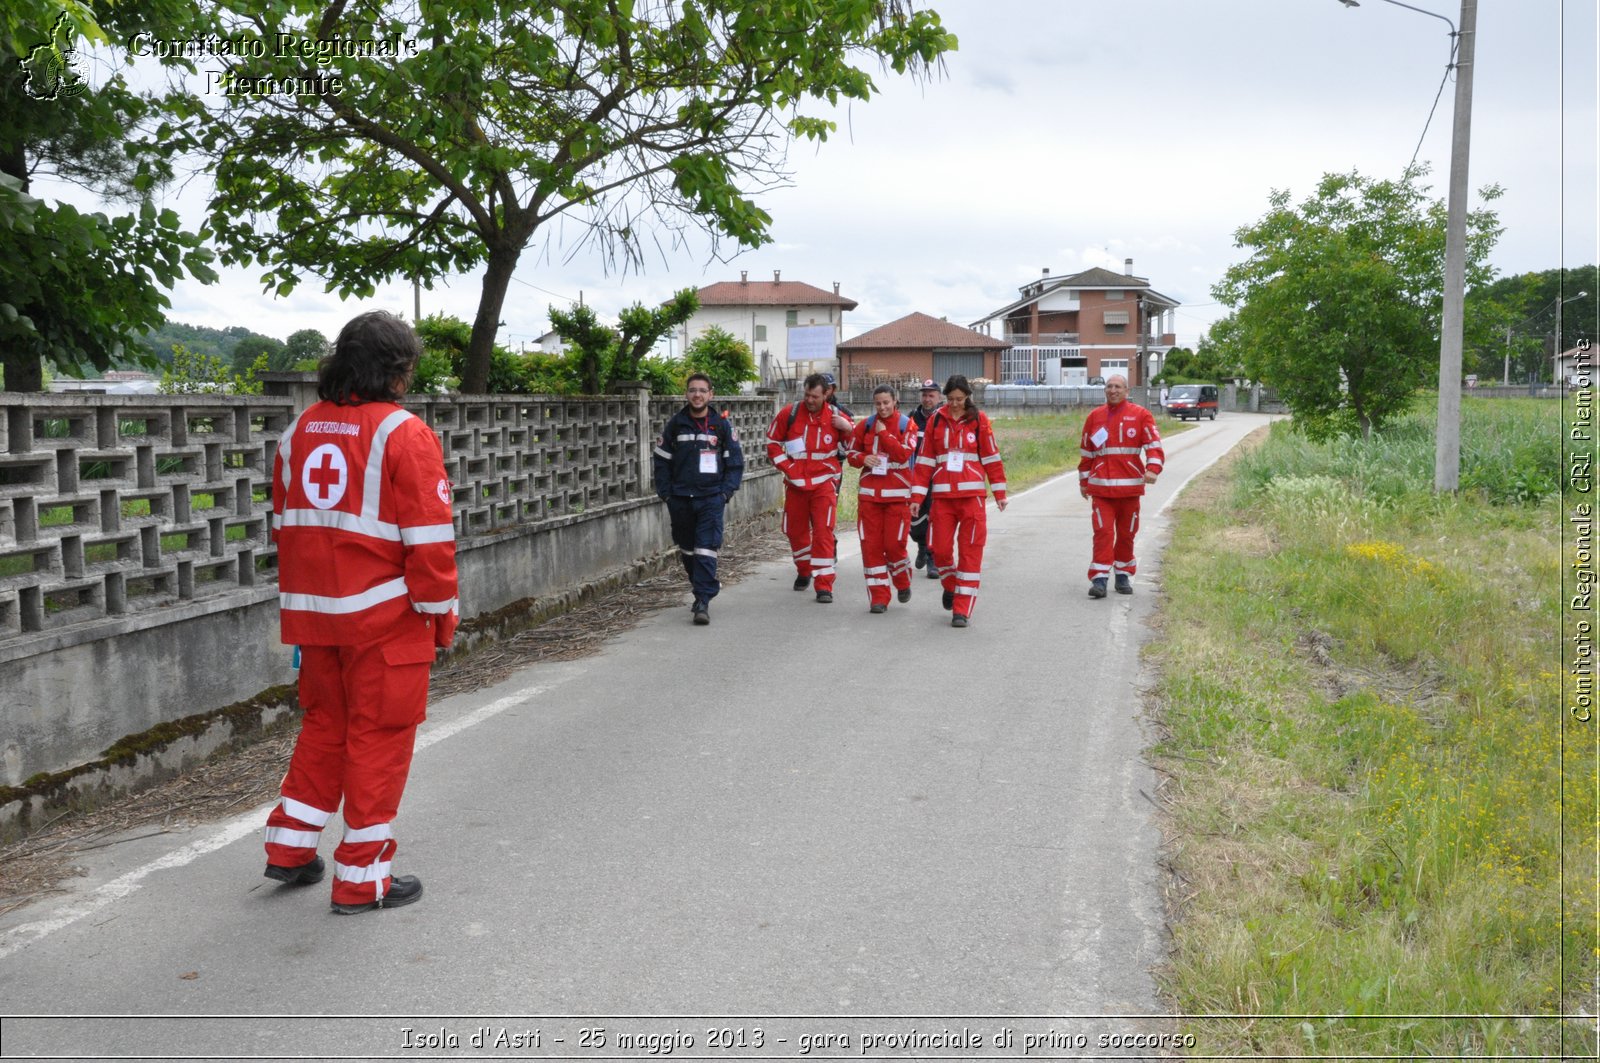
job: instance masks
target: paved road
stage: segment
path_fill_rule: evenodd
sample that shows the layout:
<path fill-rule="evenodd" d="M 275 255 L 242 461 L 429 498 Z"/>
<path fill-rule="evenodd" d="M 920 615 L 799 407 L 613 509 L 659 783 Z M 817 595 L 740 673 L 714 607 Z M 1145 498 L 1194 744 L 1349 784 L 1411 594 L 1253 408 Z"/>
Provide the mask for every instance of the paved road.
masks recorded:
<path fill-rule="evenodd" d="M 845 548 L 836 604 L 791 592 L 788 563 L 768 564 L 716 600 L 711 628 L 693 628 L 686 609 L 657 615 L 586 660 L 534 666 L 497 687 L 433 705 L 399 821 L 399 869 L 422 876 L 428 893 L 416 906 L 352 918 L 329 915 L 325 884 L 296 892 L 261 879 L 260 810 L 183 834 L 125 841 L 98 851 L 71 895 L 0 918 L 0 1011 L 7 1015 L 233 1015 L 236 1020 L 5 1021 L 1 1054 L 226 1053 L 423 1057 L 423 1030 L 469 1041 L 477 1027 L 518 1034 L 530 1021 L 402 1020 L 406 1016 L 612 1016 L 542 1024 L 539 1058 L 579 1058 L 578 1029 L 606 1025 L 613 1055 L 619 1031 L 686 1031 L 707 1058 L 737 1058 L 707 1051 L 707 1028 L 745 1028 L 744 1056 L 798 1047 L 799 1032 L 860 1038 L 876 1016 L 904 1016 L 896 1030 L 997 1031 L 1011 1015 L 1065 1032 L 1067 1016 L 1160 1016 L 1151 969 L 1165 957 L 1156 832 L 1148 800 L 1157 780 L 1141 758 L 1138 655 L 1158 586 L 1164 505 L 1186 481 L 1268 418 L 1237 414 L 1169 439 L 1168 472 L 1146 500 L 1136 595 L 1087 600 L 1088 509 L 1069 476 L 1017 496 L 1005 514 L 992 511 L 982 593 L 971 628 L 952 630 L 933 582 L 917 576 L 912 603 L 869 616 L 854 544 Z M 1160 1028 L 1121 1019 L 1078 1022 L 1078 1032 Z"/>

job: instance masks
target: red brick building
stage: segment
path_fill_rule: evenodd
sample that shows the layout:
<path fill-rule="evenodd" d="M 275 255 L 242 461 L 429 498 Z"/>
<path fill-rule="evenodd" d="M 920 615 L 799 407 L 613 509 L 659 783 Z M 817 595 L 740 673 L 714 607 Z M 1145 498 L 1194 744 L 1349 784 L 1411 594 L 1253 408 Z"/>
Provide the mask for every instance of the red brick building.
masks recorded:
<path fill-rule="evenodd" d="M 931 377 L 942 384 L 950 375 L 960 373 L 972 380 L 999 381 L 1001 354 L 1011 344 L 924 313 L 913 313 L 837 345 L 842 388 L 859 389 L 882 383 L 903 384 Z"/>
<path fill-rule="evenodd" d="M 1020 287 L 1020 298 L 971 325 L 981 334 L 1002 337 L 1009 347 L 997 380 L 1005 384 L 1023 380 L 1055 384 L 1087 383 L 1091 379 L 1121 372 L 1136 387 L 1159 374 L 1161 362 L 1174 343 L 1172 315 L 1179 302 L 1152 289 L 1148 279 L 1132 275 L 1132 260 L 1127 258 L 1123 274 L 1097 267 L 1069 276 L 1052 278 L 1047 268 L 1041 278 Z"/>

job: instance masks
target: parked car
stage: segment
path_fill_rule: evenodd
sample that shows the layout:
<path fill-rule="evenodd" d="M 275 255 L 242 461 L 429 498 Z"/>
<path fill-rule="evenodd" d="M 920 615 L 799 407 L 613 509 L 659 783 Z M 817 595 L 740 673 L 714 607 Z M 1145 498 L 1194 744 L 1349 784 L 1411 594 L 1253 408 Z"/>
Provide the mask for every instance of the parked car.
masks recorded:
<path fill-rule="evenodd" d="M 1168 415 L 1184 420 L 1192 418 L 1196 420 L 1206 416 L 1215 421 L 1218 411 L 1218 388 L 1214 385 L 1173 385 L 1169 390 L 1165 409 Z"/>

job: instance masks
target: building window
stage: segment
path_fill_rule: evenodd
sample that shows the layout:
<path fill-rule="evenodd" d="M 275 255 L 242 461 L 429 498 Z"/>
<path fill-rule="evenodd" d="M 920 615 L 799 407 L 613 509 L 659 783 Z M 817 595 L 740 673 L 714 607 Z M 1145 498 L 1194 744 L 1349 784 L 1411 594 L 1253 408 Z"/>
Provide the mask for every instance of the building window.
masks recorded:
<path fill-rule="evenodd" d="M 785 315 L 786 325 L 789 327 L 795 327 L 798 323 L 798 310 L 788 310 Z"/>
<path fill-rule="evenodd" d="M 1108 310 L 1103 312 L 1103 321 L 1105 332 L 1109 334 L 1122 334 L 1126 332 L 1130 316 L 1127 310 Z"/>
<path fill-rule="evenodd" d="M 1124 292 L 1120 290 L 1107 290 L 1104 294 L 1104 301 L 1108 303 L 1123 301 L 1124 296 Z"/>
<path fill-rule="evenodd" d="M 1118 335 L 1126 333 L 1127 327 L 1125 323 L 1111 323 L 1107 322 L 1105 326 L 1104 330 L 1107 335 Z"/>
<path fill-rule="evenodd" d="M 761 342 L 767 340 L 767 326 L 763 324 L 758 324 L 754 326 L 754 341 Z"/>

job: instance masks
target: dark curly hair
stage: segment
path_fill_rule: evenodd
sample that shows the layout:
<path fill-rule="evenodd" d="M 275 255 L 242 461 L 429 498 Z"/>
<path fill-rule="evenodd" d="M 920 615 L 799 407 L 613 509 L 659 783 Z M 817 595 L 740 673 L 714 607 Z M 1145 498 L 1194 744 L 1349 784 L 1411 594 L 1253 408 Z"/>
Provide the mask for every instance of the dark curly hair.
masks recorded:
<path fill-rule="evenodd" d="M 320 398 L 338 405 L 356 405 L 367 402 L 400 402 L 422 352 L 421 342 L 413 328 L 403 318 L 385 311 L 372 311 L 356 316 L 341 329 L 332 351 L 319 366 L 318 394 Z"/>

